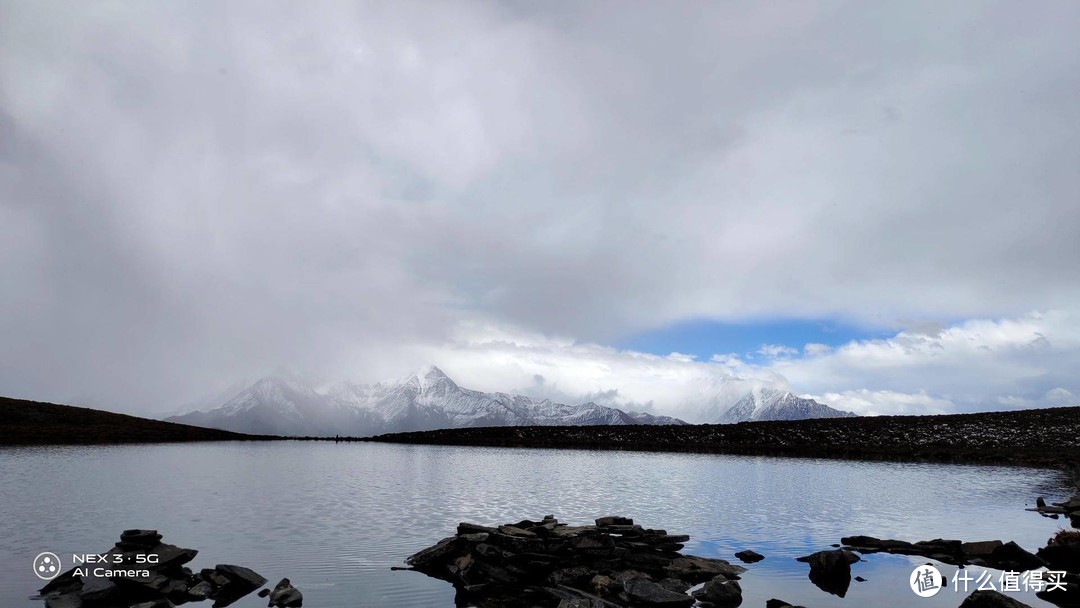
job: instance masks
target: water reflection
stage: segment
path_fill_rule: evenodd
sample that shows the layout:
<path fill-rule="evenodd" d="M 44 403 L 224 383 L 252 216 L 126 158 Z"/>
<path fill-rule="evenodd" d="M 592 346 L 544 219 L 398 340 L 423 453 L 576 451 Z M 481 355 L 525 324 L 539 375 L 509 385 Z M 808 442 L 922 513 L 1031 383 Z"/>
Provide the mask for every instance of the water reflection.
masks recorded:
<path fill-rule="evenodd" d="M 692 535 L 685 552 L 730 560 L 735 552 L 751 548 L 767 556 L 743 577 L 744 605 L 762 605 L 771 597 L 811 606 L 958 606 L 963 596 L 950 592 L 923 600 L 908 589 L 908 574 L 926 559 L 874 554 L 852 566 L 853 574 L 869 580 L 852 584 L 844 599 L 822 592 L 808 580 L 808 568 L 794 558 L 824 549 L 851 533 L 910 540 L 937 538 L 1014 540 L 1033 551 L 1061 524 L 1022 511 L 1037 495 L 1057 486 L 1055 473 L 1008 468 L 824 461 L 732 456 L 286 442 L 271 444 L 223 444 L 11 449 L 0 451 L 3 517 L 0 522 L 0 606 L 19 606 L 39 585 L 28 565 L 35 554 L 48 549 L 61 555 L 102 550 L 125 528 L 158 528 L 172 544 L 200 549 L 194 568 L 232 562 L 251 567 L 273 581 L 287 576 L 303 591 L 311 606 L 454 606 L 452 586 L 414 573 L 389 571 L 406 556 L 453 532 L 458 521 L 494 524 L 552 513 L 567 523 L 587 523 L 600 514 L 623 514 L 645 525 Z M 254 596 L 235 605 L 251 607 L 264 605 Z M 1031 596 L 1022 599 L 1033 606 L 1050 606 Z M 954 567 L 938 566 L 950 578 Z"/>

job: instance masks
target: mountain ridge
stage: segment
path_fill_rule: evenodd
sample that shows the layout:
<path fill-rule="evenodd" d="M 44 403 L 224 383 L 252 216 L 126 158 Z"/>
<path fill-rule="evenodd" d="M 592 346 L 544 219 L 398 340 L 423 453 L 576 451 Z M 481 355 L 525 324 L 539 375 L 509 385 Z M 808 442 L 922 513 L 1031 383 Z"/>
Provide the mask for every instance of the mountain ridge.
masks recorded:
<path fill-rule="evenodd" d="M 367 385 L 343 381 L 318 390 L 298 374 L 276 373 L 258 380 L 217 408 L 168 417 L 169 421 L 239 432 L 291 435 L 322 436 L 352 435 L 367 436 L 389 432 L 408 432 L 440 429 L 490 426 L 621 425 L 688 424 L 676 418 L 641 412 L 629 412 L 590 401 L 577 405 L 567 405 L 549 400 L 498 392 L 488 393 L 461 387 L 435 365 L 428 365 L 400 380 Z"/>

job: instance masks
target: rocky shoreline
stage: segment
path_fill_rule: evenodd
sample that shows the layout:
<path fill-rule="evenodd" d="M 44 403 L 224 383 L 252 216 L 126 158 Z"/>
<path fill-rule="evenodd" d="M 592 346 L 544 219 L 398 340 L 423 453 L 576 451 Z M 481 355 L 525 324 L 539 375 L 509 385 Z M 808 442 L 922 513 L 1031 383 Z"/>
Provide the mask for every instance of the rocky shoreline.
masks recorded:
<path fill-rule="evenodd" d="M 742 602 L 741 574 L 765 556 L 749 550 L 735 554 L 748 566 L 680 553 L 690 536 L 646 528 L 623 516 L 607 516 L 596 519 L 593 525 L 569 526 L 550 515 L 538 520 L 527 520 L 495 526 L 461 522 L 453 535 L 405 559 L 411 569 L 452 583 L 457 591 L 456 604 L 488 608 L 527 606 L 559 608 L 719 608 L 739 606 Z M 886 553 L 921 556 L 963 568 L 969 565 L 1019 573 L 1040 569 L 1062 573 L 1060 589 L 1039 591 L 1037 597 L 1061 607 L 1080 605 L 1080 533 L 1060 533 L 1034 555 L 1013 542 L 997 540 L 971 542 L 938 539 L 916 542 L 884 540 L 866 536 L 845 537 L 834 547 L 796 559 L 809 565 L 808 579 L 821 590 L 844 598 L 853 580 L 852 565 L 864 561 L 863 555 Z M 975 590 L 962 602 L 961 608 L 1031 608 L 1002 592 Z M 775 597 L 767 602 L 767 608 L 799 608 Z M 1080 503 L 1079 497 L 1055 506 L 1071 513 Z"/>
<path fill-rule="evenodd" d="M 47 608 L 170 608 L 187 603 L 213 600 L 213 608 L 224 608 L 262 587 L 268 580 L 250 569 L 241 566 L 222 564 L 196 572 L 185 565 L 196 557 L 198 551 L 164 543 L 156 530 L 125 530 L 116 544 L 109 551 L 92 556 L 87 564 L 70 569 L 49 581 L 34 599 L 42 599 Z M 263 589 L 258 595 L 267 599 L 270 608 L 302 608 L 304 595 L 287 579 L 283 579 L 272 589 Z M 35 565 L 43 574 L 53 567 L 50 556 L 39 556 Z"/>
<path fill-rule="evenodd" d="M 585 427 L 500 427 L 466 428 L 391 434 L 367 438 L 338 438 L 330 440 L 466 446 L 626 450 L 849 459 L 1013 465 L 1066 469 L 1080 463 L 1080 406 L 1003 412 L 924 416 L 889 416 L 793 421 L 750 422 L 720 425 Z"/>

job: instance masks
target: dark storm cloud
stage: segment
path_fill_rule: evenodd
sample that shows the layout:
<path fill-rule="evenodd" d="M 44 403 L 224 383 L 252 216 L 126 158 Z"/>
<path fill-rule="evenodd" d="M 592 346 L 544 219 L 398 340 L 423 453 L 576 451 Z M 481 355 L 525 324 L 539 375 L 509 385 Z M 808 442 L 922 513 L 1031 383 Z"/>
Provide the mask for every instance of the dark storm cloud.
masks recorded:
<path fill-rule="evenodd" d="M 601 341 L 686 318 L 834 317 L 889 326 L 898 318 L 1012 317 L 1034 309 L 1074 309 L 1080 290 L 1080 158 L 1079 5 L 1065 1 L 1020 5 L 981 3 L 681 3 L 674 5 L 611 3 L 96 3 L 4 2 L 0 29 L 0 393 L 57 399 L 86 398 L 135 409 L 174 403 L 283 362 L 334 375 L 372 376 L 419 364 L 412 349 L 441 344 L 464 318 Z"/>

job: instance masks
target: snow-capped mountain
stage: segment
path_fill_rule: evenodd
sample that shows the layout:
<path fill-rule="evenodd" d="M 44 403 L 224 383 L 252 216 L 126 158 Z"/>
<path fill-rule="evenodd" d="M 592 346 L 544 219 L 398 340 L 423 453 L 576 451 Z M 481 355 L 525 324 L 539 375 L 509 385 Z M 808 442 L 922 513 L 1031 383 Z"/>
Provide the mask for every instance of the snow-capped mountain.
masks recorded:
<path fill-rule="evenodd" d="M 854 413 L 839 410 L 811 399 L 801 398 L 789 391 L 766 387 L 755 387 L 747 395 L 740 399 L 724 412 L 713 422 L 722 423 L 734 423 L 748 421 L 783 420 L 800 420 L 816 418 L 831 418 L 856 417 Z"/>
<path fill-rule="evenodd" d="M 378 420 L 368 411 L 349 407 L 315 390 L 307 379 L 290 371 L 280 370 L 272 375 L 259 379 L 215 409 L 170 417 L 165 420 L 200 426 L 256 434 L 299 435 L 321 436 L 335 434 L 334 429 L 374 430 L 379 428 Z M 359 434 L 371 434 L 367 431 Z"/>
<path fill-rule="evenodd" d="M 341 435 L 362 436 L 382 433 L 467 427 L 531 425 L 595 425 L 686 424 L 671 417 L 624 411 L 590 402 L 579 405 L 569 405 L 507 393 L 486 393 L 460 387 L 437 367 L 428 366 L 402 380 L 366 385 L 344 382 L 319 390 L 300 375 L 280 372 L 259 380 L 215 409 L 170 417 L 170 421 L 248 433 L 322 436 Z"/>

